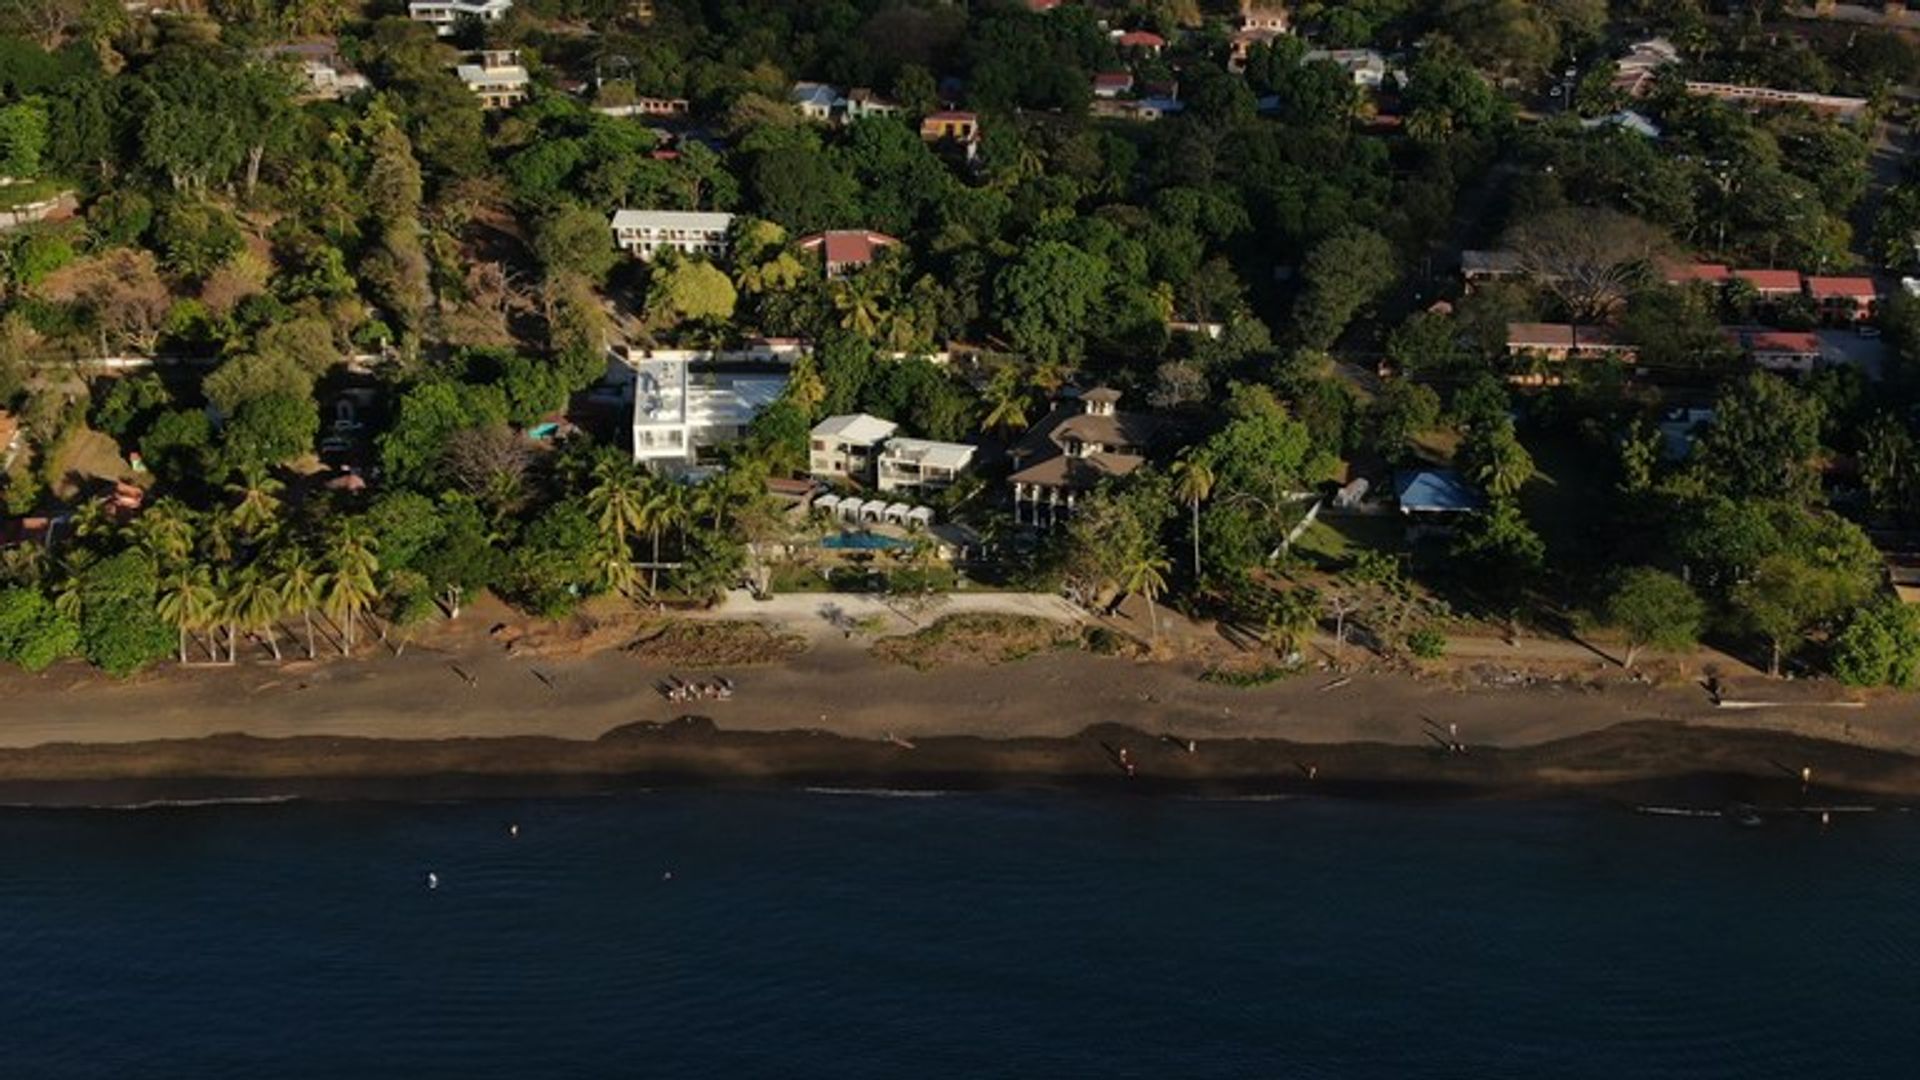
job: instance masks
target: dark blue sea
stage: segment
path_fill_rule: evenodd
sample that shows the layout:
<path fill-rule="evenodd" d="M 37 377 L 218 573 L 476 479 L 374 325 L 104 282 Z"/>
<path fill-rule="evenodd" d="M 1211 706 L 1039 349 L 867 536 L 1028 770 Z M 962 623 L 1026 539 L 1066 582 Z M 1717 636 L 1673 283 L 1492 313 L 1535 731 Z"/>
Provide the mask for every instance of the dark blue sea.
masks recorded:
<path fill-rule="evenodd" d="M 302 803 L 78 811 L 0 810 L 0 1077 L 462 1077 L 1169 1077 L 1912 1078 L 1920 1069 L 1920 819 L 1899 812 L 1741 829 L 1718 820 L 1653 818 L 1587 805 L 1400 805 L 1313 801 L 1219 802 L 1026 795 L 655 793 L 603 799 L 439 805 Z"/>

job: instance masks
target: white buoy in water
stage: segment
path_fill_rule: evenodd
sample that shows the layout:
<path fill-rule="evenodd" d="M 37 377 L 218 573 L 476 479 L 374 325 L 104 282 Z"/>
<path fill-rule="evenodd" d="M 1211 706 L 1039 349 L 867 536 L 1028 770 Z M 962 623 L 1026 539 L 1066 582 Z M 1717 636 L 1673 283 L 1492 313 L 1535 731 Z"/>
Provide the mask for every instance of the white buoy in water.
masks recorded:
<path fill-rule="evenodd" d="M 517 824 L 510 824 L 509 831 L 510 837 L 515 838 L 519 835 L 519 829 Z"/>
<path fill-rule="evenodd" d="M 437 874 L 431 871 L 426 874 L 426 882 L 427 886 L 430 890 L 437 889 L 439 882 Z"/>

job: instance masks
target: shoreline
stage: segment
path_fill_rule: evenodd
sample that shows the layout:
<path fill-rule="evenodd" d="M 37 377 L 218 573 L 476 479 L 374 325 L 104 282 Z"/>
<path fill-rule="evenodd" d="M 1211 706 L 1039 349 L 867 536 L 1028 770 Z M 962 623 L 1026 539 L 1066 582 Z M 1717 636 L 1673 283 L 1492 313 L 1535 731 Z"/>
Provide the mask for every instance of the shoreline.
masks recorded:
<path fill-rule="evenodd" d="M 702 717 L 668 723 L 626 725 L 590 742 L 535 736 L 425 740 L 225 735 L 196 739 L 82 745 L 69 743 L 0 750 L 0 808 L 116 807 L 280 800 L 422 802 L 619 795 L 654 790 L 841 790 L 851 792 L 1055 791 L 1129 797 L 1305 797 L 1404 801 L 1510 801 L 1588 799 L 1630 807 L 1657 805 L 1709 811 L 1744 803 L 1774 814 L 1848 806 L 1892 808 L 1920 802 L 1920 758 L 1773 731 L 1697 727 L 1660 721 L 1631 722 L 1546 743 L 1517 747 L 1473 747 L 1463 755 L 1410 745 L 1368 742 L 1304 743 L 1280 739 L 1201 740 L 1193 753 L 1151 733 L 1115 724 L 1096 725 L 1068 738 L 935 737 L 916 740 L 914 748 L 814 730 L 746 731 L 718 729 Z M 1815 782 L 1803 795 L 1797 768 L 1813 767 Z M 1136 771 L 1127 776 L 1118 752 L 1123 746 Z"/>
<path fill-rule="evenodd" d="M 1229 687 L 1203 677 L 1224 647 L 1146 661 L 1058 648 L 995 664 L 969 652 L 923 671 L 887 660 L 822 620 L 811 597 L 769 620 L 769 628 L 805 638 L 797 653 L 673 659 L 636 652 L 632 616 L 531 623 L 488 600 L 404 650 L 368 652 L 354 659 L 158 669 L 118 683 L 71 665 L 36 676 L 0 672 L 0 805 L 97 805 L 276 797 L 424 800 L 605 793 L 655 787 L 953 790 L 1034 789 L 1214 796 L 1289 795 L 1429 799 L 1583 798 L 1705 806 L 1920 801 L 1920 732 L 1907 695 L 1837 696 L 1833 684 L 1768 680 L 1719 662 L 1627 674 L 1587 649 L 1532 647 L 1530 663 L 1500 649 L 1426 668 L 1330 665 L 1260 686 Z M 676 678 L 721 676 L 738 686 L 730 700 L 674 703 L 659 689 Z M 1700 684 L 1707 674 L 1731 703 L 1767 702 L 1764 708 L 1720 707 Z M 1811 767 L 1816 782 L 1803 798 L 1799 771 Z"/>

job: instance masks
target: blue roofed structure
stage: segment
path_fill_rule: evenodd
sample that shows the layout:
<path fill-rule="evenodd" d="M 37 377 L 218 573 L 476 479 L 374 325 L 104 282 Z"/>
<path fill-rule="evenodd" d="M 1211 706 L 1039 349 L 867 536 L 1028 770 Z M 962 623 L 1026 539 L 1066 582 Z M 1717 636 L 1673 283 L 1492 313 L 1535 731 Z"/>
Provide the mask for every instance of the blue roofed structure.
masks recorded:
<path fill-rule="evenodd" d="M 1474 513 L 1484 508 L 1484 498 L 1453 470 L 1447 469 L 1398 470 L 1395 475 L 1396 497 L 1402 513 L 1430 515 Z"/>

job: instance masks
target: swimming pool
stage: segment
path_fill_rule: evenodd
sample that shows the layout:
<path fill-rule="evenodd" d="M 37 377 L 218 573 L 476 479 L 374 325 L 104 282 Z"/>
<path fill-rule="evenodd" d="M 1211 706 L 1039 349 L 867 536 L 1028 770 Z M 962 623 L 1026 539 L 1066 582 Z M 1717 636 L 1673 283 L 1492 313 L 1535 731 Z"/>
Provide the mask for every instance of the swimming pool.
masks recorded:
<path fill-rule="evenodd" d="M 911 543 L 907 540 L 865 532 L 844 532 L 824 538 L 819 544 L 824 548 L 839 550 L 896 550 L 910 547 Z"/>

